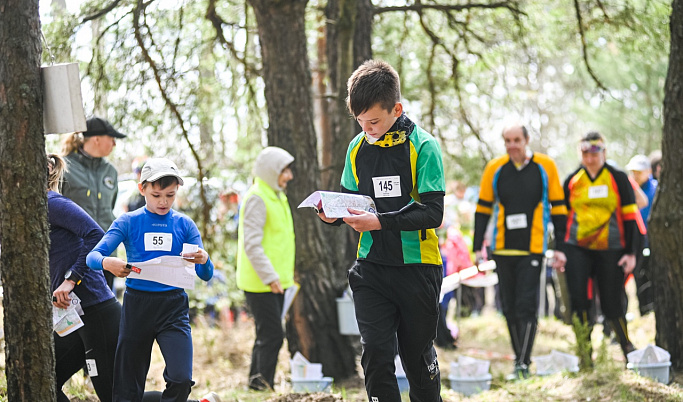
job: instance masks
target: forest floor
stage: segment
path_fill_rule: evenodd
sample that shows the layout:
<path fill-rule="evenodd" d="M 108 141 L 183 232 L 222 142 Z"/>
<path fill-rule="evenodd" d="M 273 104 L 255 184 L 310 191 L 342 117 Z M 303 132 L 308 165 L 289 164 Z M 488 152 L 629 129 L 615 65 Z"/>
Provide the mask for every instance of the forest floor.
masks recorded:
<path fill-rule="evenodd" d="M 548 376 L 535 376 L 523 381 L 510 382 L 503 379 L 511 372 L 513 365 L 510 345 L 504 319 L 488 305 L 481 316 L 462 318 L 457 322 L 460 333 L 456 351 L 437 348 L 442 374 L 442 397 L 444 401 L 623 401 L 683 401 L 683 373 L 670 372 L 671 385 L 665 385 L 625 369 L 625 362 L 619 346 L 603 340 L 602 325 L 596 325 L 593 334 L 595 368 L 592 372 L 560 373 Z M 238 402 L 266 401 L 275 402 L 302 401 L 309 402 L 366 401 L 360 365 L 357 376 L 343 381 L 335 382 L 330 393 L 299 394 L 291 392 L 289 354 L 285 345 L 280 352 L 275 389 L 271 392 L 255 392 L 247 389 L 247 381 L 253 338 L 253 322 L 244 316 L 236 322 L 212 327 L 201 321 L 193 329 L 194 353 L 194 378 L 196 382 L 191 397 L 198 398 L 210 391 L 216 391 L 224 402 Z M 490 361 L 490 372 L 493 377 L 489 391 L 466 397 L 450 389 L 448 374 L 451 362 L 456 362 L 459 356 L 467 356 Z M 539 322 L 538 334 L 533 352 L 534 356 L 549 354 L 553 350 L 574 354 L 575 337 L 570 327 L 553 318 L 542 318 Z M 654 314 L 639 317 L 636 303 L 628 309 L 633 317 L 629 324 L 630 336 L 637 349 L 650 344 L 654 344 L 655 330 Z M 82 375 L 77 375 L 64 387 L 72 402 L 91 402 L 97 400 L 88 380 Z M 164 366 L 160 351 L 155 347 L 152 364 L 148 377 L 146 390 L 162 390 L 164 386 L 162 374 Z M 408 393 L 403 393 L 403 401 L 409 401 Z M 535 373 L 535 364 L 531 363 L 531 372 Z"/>

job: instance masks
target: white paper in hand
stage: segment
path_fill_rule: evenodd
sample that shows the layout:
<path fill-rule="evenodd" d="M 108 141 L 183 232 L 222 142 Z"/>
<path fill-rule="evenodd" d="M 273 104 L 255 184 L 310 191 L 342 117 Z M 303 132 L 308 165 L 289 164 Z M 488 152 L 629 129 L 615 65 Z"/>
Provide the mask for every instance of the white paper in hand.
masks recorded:
<path fill-rule="evenodd" d="M 316 191 L 307 197 L 297 208 L 310 207 L 316 209 L 316 211 L 322 209 L 325 214 L 328 218 L 341 218 L 353 216 L 348 211 L 349 208 L 374 213 L 376 212 L 376 207 L 373 199 L 368 196 L 356 194 L 343 193 L 324 191 Z"/>
<path fill-rule="evenodd" d="M 181 253 L 181 257 L 187 254 L 197 253 L 199 248 L 199 246 L 194 244 L 184 243 L 183 244 L 183 248 Z M 182 257 L 185 258 L 194 258 L 192 257 Z"/>
<path fill-rule="evenodd" d="M 152 281 L 171 286 L 188 289 L 194 289 L 195 283 L 195 273 L 194 264 L 186 260 L 179 256 L 162 256 L 157 258 L 141 262 L 130 262 L 131 264 L 141 268 L 141 273 L 131 272 L 128 277 L 132 279 L 140 279 Z"/>

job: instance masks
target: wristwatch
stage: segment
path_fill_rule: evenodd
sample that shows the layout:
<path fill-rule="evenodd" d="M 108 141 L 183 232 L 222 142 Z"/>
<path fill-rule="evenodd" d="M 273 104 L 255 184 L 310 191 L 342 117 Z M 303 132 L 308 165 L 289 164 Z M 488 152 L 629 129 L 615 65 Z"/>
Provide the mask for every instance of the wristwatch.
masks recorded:
<path fill-rule="evenodd" d="M 75 283 L 75 285 L 79 285 L 81 283 L 82 279 L 77 273 L 70 269 L 66 272 L 66 273 L 64 277 L 65 280 L 69 280 Z"/>

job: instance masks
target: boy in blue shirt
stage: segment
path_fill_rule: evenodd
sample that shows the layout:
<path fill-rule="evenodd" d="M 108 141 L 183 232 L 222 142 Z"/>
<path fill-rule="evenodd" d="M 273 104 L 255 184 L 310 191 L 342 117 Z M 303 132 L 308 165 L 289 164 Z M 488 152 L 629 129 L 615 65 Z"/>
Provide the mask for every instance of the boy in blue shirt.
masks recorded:
<path fill-rule="evenodd" d="M 161 158 L 148 159 L 142 170 L 138 187 L 146 202 L 146 207 L 120 216 L 111 226 L 99 243 L 87 256 L 87 263 L 90 268 L 98 270 L 104 269 L 119 277 L 127 277 L 114 370 L 114 401 L 142 401 L 145 383 L 150 363 L 151 351 L 154 340 L 158 343 L 166 364 L 164 375 L 166 386 L 160 401 L 186 401 L 192 387 L 192 343 L 189 316 L 188 297 L 184 289 L 152 281 L 128 277 L 133 267 L 121 259 L 109 256 L 122 242 L 126 248 L 127 262 L 141 262 L 165 256 L 176 256 L 180 258 L 184 242 L 200 247 L 193 253 L 183 254 L 182 258 L 195 264 L 195 273 L 206 282 L 213 276 L 213 265 L 203 246 L 200 234 L 194 222 L 188 217 L 172 209 L 178 188 L 184 183 L 175 164 L 169 160 Z"/>

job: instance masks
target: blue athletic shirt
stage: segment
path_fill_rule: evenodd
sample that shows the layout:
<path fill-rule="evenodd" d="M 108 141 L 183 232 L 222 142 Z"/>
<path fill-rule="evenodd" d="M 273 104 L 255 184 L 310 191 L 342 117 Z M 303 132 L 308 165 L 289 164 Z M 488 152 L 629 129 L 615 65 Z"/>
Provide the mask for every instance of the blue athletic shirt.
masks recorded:
<path fill-rule="evenodd" d="M 159 215 L 151 212 L 145 207 L 122 215 L 114 221 L 104 236 L 87 257 L 87 264 L 91 269 L 102 270 L 104 257 L 109 256 L 122 242 L 126 248 L 127 261 L 140 262 L 168 255 L 175 256 L 180 256 L 183 243 L 195 244 L 203 248 L 201 237 L 196 225 L 189 217 L 172 209 L 166 215 Z M 147 280 L 133 279 L 129 277 L 126 281 L 126 286 L 138 290 L 152 292 L 160 292 L 172 290 L 179 288 Z M 195 272 L 202 280 L 207 281 L 213 277 L 213 265 L 210 259 L 204 264 L 195 264 Z M 144 244 L 147 237 L 147 250 Z"/>

